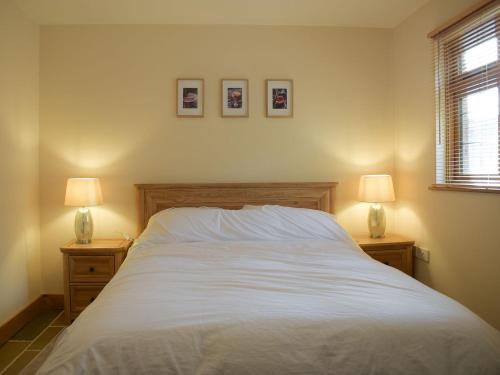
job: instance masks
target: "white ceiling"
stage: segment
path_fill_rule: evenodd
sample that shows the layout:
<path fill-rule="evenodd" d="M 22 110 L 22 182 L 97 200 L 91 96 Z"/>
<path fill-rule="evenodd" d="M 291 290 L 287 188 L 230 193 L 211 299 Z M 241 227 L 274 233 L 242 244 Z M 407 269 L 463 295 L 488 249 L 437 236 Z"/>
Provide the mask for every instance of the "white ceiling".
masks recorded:
<path fill-rule="evenodd" d="M 19 6 L 27 15 L 40 24 L 231 24 L 254 25 L 296 25 L 321 26 L 366 27 L 393 28 L 429 0 L 15 0 Z"/>

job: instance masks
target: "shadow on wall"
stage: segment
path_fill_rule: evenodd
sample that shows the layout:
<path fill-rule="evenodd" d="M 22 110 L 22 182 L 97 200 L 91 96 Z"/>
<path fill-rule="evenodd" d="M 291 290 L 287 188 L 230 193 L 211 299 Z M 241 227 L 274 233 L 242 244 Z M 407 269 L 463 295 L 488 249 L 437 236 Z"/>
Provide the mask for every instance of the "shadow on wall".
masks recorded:
<path fill-rule="evenodd" d="M 17 283 L 15 290 L 24 291 L 26 295 L 16 295 L 17 299 L 24 300 L 36 295 L 40 292 L 39 278 L 40 272 L 40 260 L 38 251 L 39 245 L 39 238 L 38 223 L 34 223 L 29 226 L 23 225 L 22 227 L 16 224 L 22 220 L 10 220 L 16 223 L 14 230 L 10 233 L 16 233 L 15 238 L 4 237 L 2 247 L 6 250 L 10 251 L 0 251 L 0 261 L 2 272 L 2 276 L 5 276 L 4 281 L 13 280 L 6 275 L 13 273 L 18 274 L 22 272 L 27 276 L 23 278 L 19 278 L 18 282 L 26 283 L 23 287 Z M 22 262 L 18 261 L 22 258 Z"/>
<path fill-rule="evenodd" d="M 398 203 L 395 210 L 395 214 L 397 218 L 397 230 L 408 235 L 416 240 L 416 246 L 421 246 L 426 247 L 428 235 L 428 230 L 426 226 L 421 220 L 422 214 L 418 212 L 418 207 L 414 207 L 411 203 L 403 198 Z M 432 275 L 430 272 L 429 264 L 420 260 L 415 259 L 414 269 L 415 275 L 419 281 L 421 281 L 427 285 L 432 287 L 433 285 Z M 409 234 L 409 230 L 406 228 L 412 228 L 411 235 Z M 400 224 L 404 222 L 404 227 Z"/>
<path fill-rule="evenodd" d="M 3 176 L 0 200 L 0 206 L 2 210 L 0 217 L 0 236 L 2 243 L 0 250 L 0 284 L 4 287 L 0 295 L 0 323 L 5 319 L 10 318 L 13 312 L 29 302 L 32 297 L 40 294 L 40 260 L 39 247 L 40 243 L 39 232 L 38 197 L 38 133 L 35 119 L 25 115 L 30 113 L 22 110 L 23 105 L 3 102 L 2 115 L 0 119 L 0 169 Z"/>

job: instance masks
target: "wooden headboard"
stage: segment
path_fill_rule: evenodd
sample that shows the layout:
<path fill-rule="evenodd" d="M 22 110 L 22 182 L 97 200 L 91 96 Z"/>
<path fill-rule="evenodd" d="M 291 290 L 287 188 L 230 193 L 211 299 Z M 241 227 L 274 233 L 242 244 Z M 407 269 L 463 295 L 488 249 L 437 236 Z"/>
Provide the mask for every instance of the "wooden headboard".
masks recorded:
<path fill-rule="evenodd" d="M 334 213 L 334 195 L 337 182 L 320 182 L 316 183 L 221 183 L 199 184 L 136 184 L 138 195 L 138 228 L 140 233 L 144 230 L 151 216 L 162 210 L 173 207 L 218 207 L 228 209 L 241 209 L 245 204 L 256 205 L 271 204 L 294 207 L 315 209 Z"/>

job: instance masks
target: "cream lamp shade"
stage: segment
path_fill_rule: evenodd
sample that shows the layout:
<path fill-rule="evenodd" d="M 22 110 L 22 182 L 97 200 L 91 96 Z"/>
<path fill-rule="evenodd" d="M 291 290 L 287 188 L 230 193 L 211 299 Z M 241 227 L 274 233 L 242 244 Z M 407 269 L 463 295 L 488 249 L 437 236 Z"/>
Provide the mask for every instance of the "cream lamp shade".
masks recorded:
<path fill-rule="evenodd" d="M 395 200 L 395 197 L 392 179 L 391 175 L 363 175 L 360 180 L 359 191 L 358 199 L 363 202 L 376 203 L 390 202 Z"/>
<path fill-rule="evenodd" d="M 65 200 L 64 204 L 67 206 L 82 207 L 95 206 L 103 203 L 100 183 L 98 178 L 69 178 L 67 181 Z"/>

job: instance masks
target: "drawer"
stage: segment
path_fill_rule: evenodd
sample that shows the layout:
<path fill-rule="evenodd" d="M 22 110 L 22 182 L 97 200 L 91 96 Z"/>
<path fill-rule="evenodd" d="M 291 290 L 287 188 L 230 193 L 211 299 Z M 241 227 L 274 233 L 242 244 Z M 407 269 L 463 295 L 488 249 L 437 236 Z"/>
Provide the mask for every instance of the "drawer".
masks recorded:
<path fill-rule="evenodd" d="M 70 308 L 71 312 L 80 312 L 84 310 L 90 303 L 92 303 L 104 287 L 105 286 L 70 286 Z"/>
<path fill-rule="evenodd" d="M 408 255 L 409 250 L 403 249 L 405 250 L 388 250 L 366 251 L 371 257 L 387 265 L 391 266 L 411 275 L 411 265 L 409 264 Z M 411 253 L 410 255 L 410 262 L 411 260 Z"/>
<path fill-rule="evenodd" d="M 115 271 L 114 256 L 110 255 L 82 256 L 71 255 L 68 260 L 69 264 L 69 282 L 108 282 L 113 276 Z"/>

